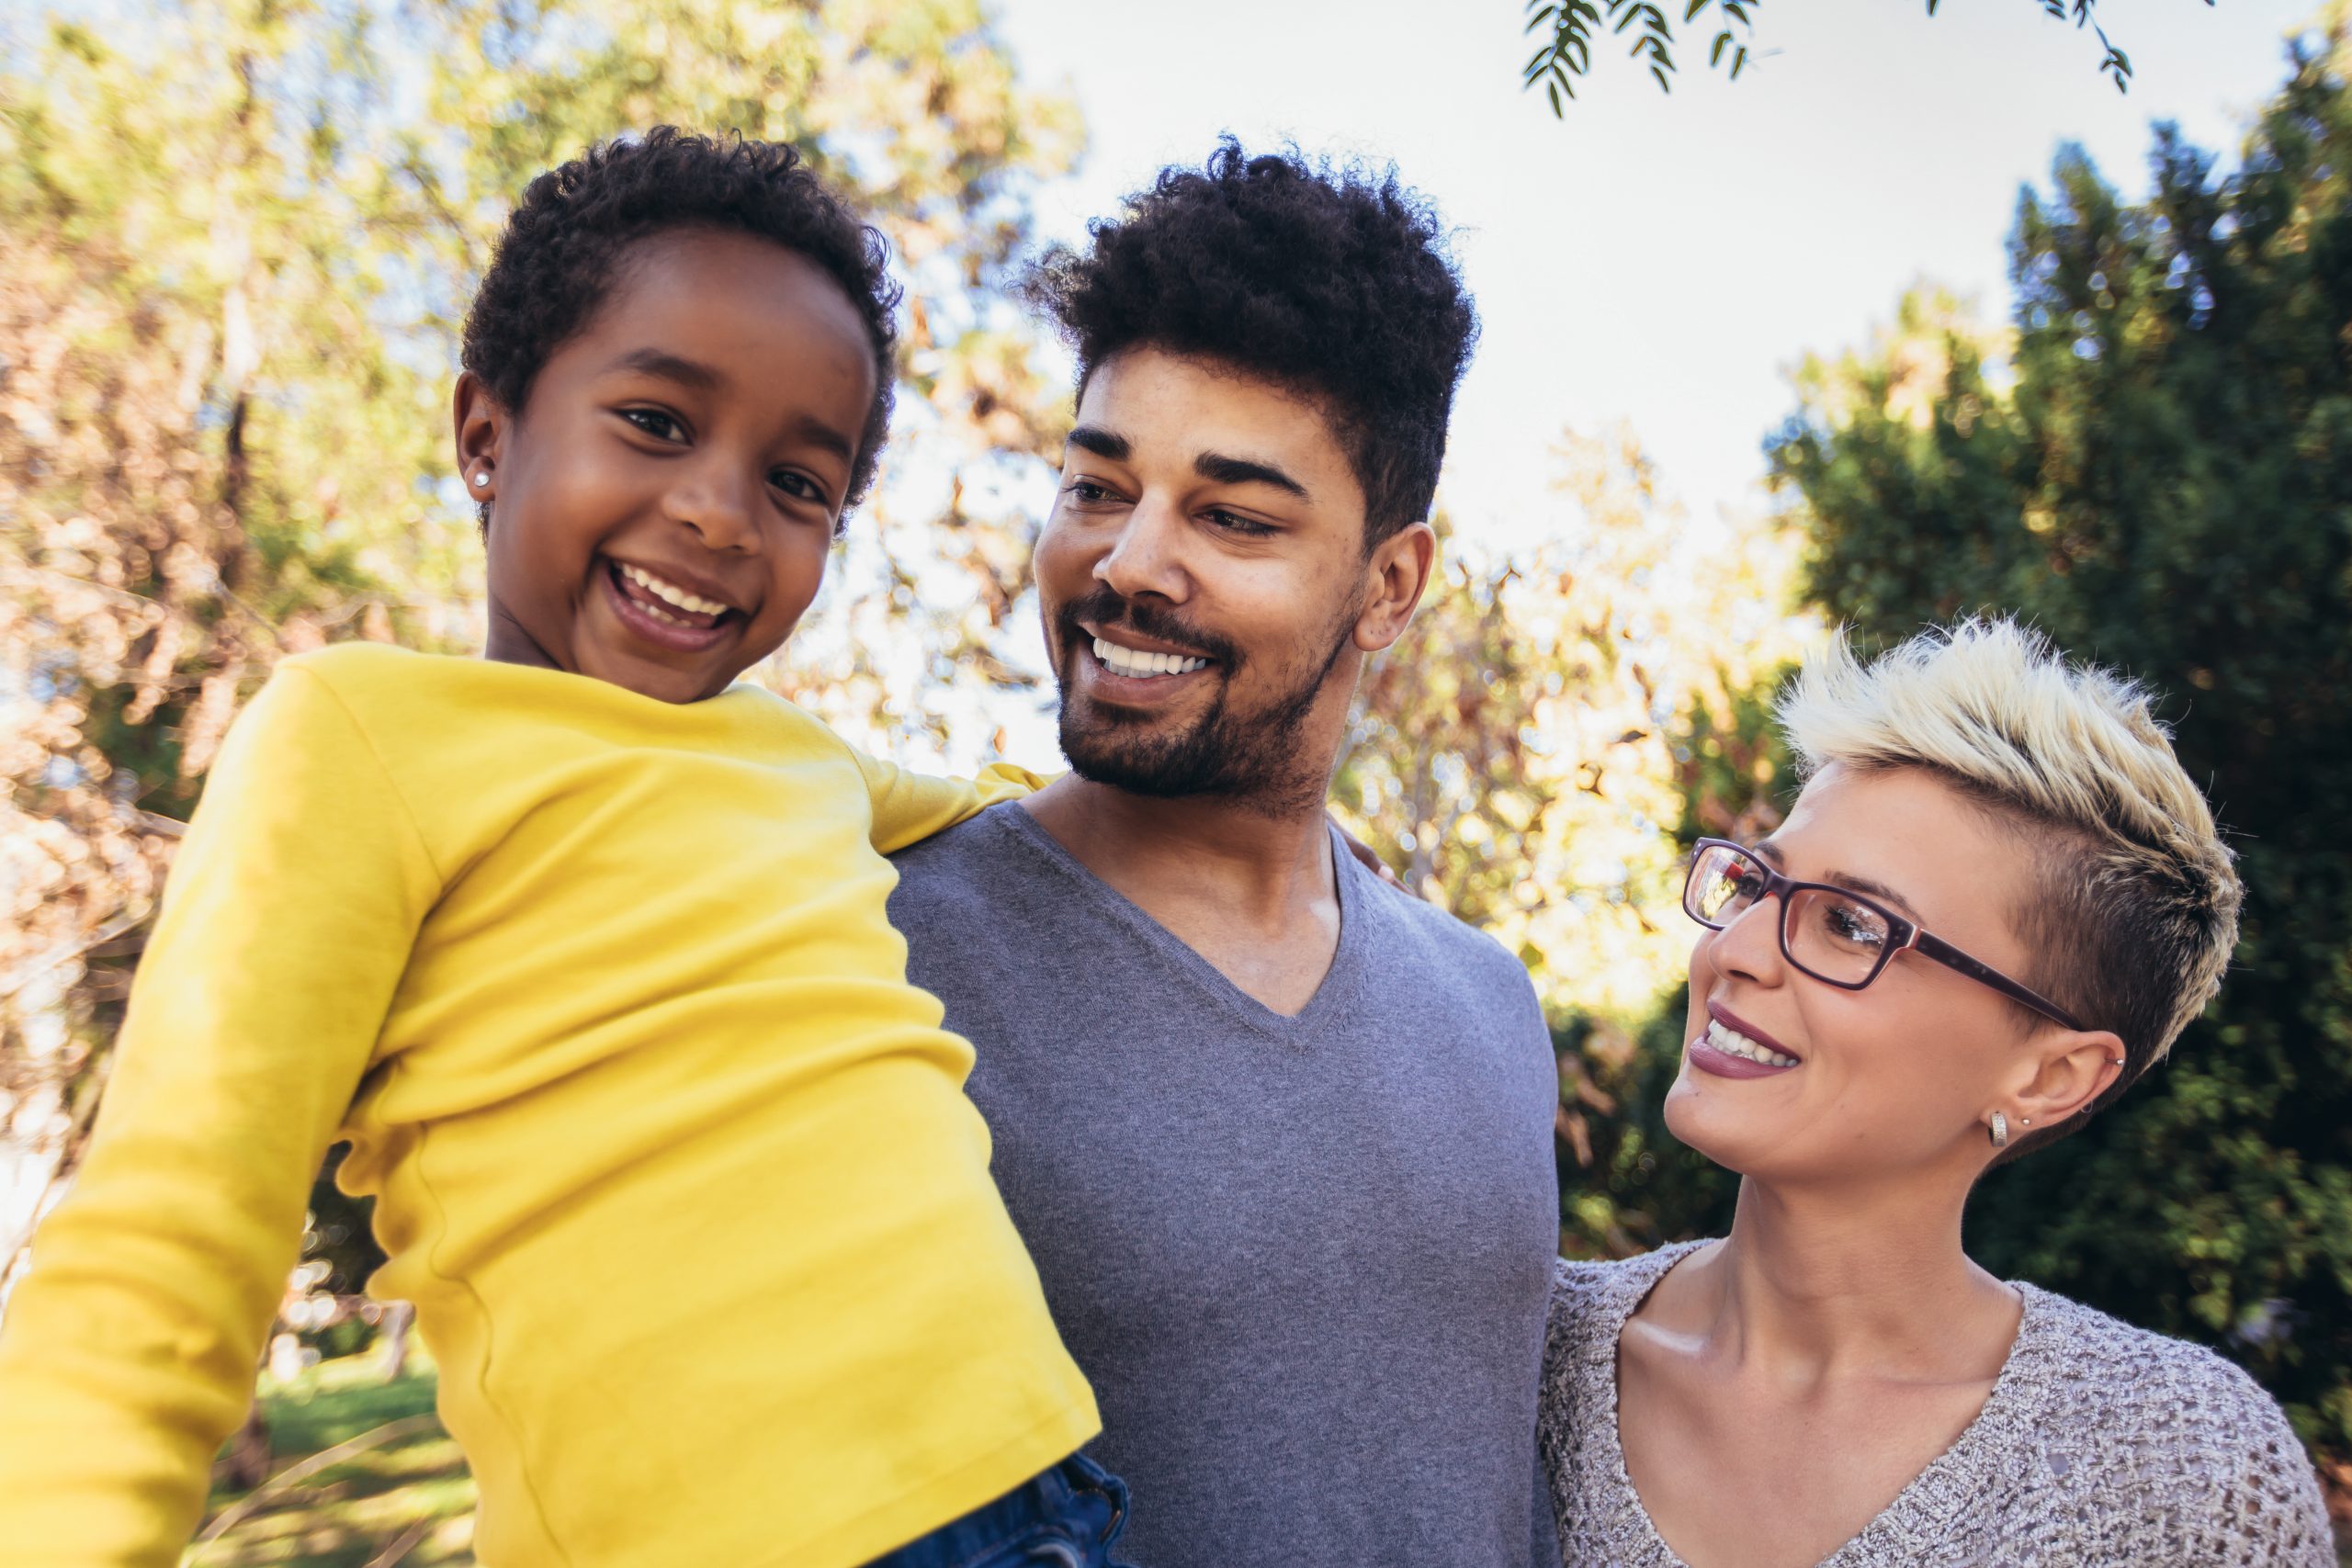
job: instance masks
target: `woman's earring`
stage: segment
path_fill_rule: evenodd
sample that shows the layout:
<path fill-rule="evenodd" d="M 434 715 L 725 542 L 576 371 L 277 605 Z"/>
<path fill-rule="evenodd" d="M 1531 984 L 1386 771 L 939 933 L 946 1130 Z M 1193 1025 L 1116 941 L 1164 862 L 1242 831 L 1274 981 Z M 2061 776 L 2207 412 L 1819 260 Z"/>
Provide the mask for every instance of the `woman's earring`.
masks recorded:
<path fill-rule="evenodd" d="M 471 481 L 476 488 L 486 487 L 490 481 L 490 475 L 485 471 L 481 471 L 473 474 Z"/>
<path fill-rule="evenodd" d="M 1996 1110 L 1992 1115 L 1990 1122 L 1990 1135 L 1993 1145 L 1996 1148 L 2006 1147 L 2009 1140 L 2008 1129 L 2006 1116 Z"/>

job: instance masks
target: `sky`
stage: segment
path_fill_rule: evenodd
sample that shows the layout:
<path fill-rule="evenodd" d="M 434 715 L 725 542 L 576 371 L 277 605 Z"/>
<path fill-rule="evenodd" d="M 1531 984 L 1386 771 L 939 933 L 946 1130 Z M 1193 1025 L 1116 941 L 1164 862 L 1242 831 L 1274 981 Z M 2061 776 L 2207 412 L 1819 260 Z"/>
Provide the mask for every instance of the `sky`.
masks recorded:
<path fill-rule="evenodd" d="M 998 0 L 1001 31 L 1029 84 L 1073 95 L 1091 130 L 1086 163 L 1039 201 L 1043 231 L 1071 240 L 1166 163 L 1200 163 L 1220 134 L 1394 164 L 1454 228 L 1456 254 L 1480 306 L 1484 337 L 1457 400 L 1441 502 L 1463 530 L 1511 545 L 1560 526 L 1561 504 L 1548 494 L 1558 433 L 1632 422 L 1665 487 L 1700 518 L 1760 504 L 1761 442 L 1795 407 L 1786 377 L 1805 355 L 1860 346 L 1913 283 L 1939 282 L 2007 317 L 2006 250 L 2021 185 L 2043 184 L 2059 145 L 2077 141 L 2127 194 L 2143 194 L 2152 121 L 2170 119 L 2232 165 L 2250 116 L 2285 78 L 2284 37 L 2313 14 L 2313 0 L 2107 0 L 2098 15 L 2137 71 L 2128 96 L 2099 73 L 2097 39 L 2044 16 L 2036 0 L 1944 0 L 1932 19 L 1920 0 L 1775 0 L 1757 10 L 1750 66 L 1736 84 L 1702 68 L 1711 11 L 1669 96 L 1608 46 L 1564 121 L 1517 82 L 1526 53 L 1519 0 Z"/>

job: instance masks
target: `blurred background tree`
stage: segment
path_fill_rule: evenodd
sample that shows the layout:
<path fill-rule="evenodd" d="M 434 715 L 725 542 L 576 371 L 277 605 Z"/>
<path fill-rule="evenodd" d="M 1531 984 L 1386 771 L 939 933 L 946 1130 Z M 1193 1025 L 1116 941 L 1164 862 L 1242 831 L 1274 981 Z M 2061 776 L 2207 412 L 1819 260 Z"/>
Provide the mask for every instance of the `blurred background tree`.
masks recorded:
<path fill-rule="evenodd" d="M 469 511 L 450 482 L 447 408 L 461 310 L 509 204 L 530 176 L 610 134 L 666 120 L 792 140 L 869 204 L 910 283 L 894 488 L 871 503 L 839 569 L 850 608 L 763 675 L 847 726 L 941 732 L 959 699 L 1006 668 L 988 656 L 1025 582 L 1027 525 L 1015 503 L 1021 479 L 1057 446 L 1063 389 L 1039 374 L 1001 275 L 1029 243 L 1029 190 L 1071 165 L 1081 136 L 1069 105 L 1022 90 L 973 0 L 769 6 L 728 0 L 656 0 L 623 6 L 424 1 L 397 7 L 188 0 L 143 10 L 134 30 L 96 6 L 58 8 L 0 73 L 0 895 L 9 901 L 0 950 L 0 1259 L 10 1259 L 86 1134 L 119 1008 L 171 845 L 227 722 L 282 655 L 350 635 L 459 650 L 478 637 L 480 579 Z M 353 1292 L 373 1258 L 363 1226 L 322 1187 L 319 1235 L 340 1264 L 333 1286 Z"/>
<path fill-rule="evenodd" d="M 1804 367 L 1800 410 L 1772 450 L 1790 519 L 1810 538 L 1806 592 L 1877 644 L 1959 615 L 1997 608 L 2027 615 L 2064 646 L 2144 678 L 2162 693 L 2182 757 L 2233 833 L 2249 894 L 2238 961 L 2217 1002 L 2143 1087 L 2081 1134 L 1991 1177 L 1971 1213 L 1971 1247 L 1990 1268 L 2031 1278 L 2154 1327 L 2218 1344 L 2280 1394 L 2303 1434 L 2339 1460 L 2352 1453 L 2352 34 L 2339 7 L 2323 32 L 2296 44 L 2292 79 L 2259 118 L 2239 174 L 2217 178 L 2213 158 L 2160 129 L 2148 201 L 2126 204 L 2079 153 L 2061 153 L 2049 192 L 2023 197 L 2011 248 L 2017 317 L 2007 333 L 1972 327 L 1950 300 L 1915 294 L 1886 337 L 1865 354 Z"/>
<path fill-rule="evenodd" d="M 1690 946 L 1675 908 L 1681 852 L 1697 831 L 1761 834 L 1778 820 L 1764 787 L 1779 775 L 1749 695 L 1796 659 L 1808 624 L 1792 613 L 1798 540 L 1775 519 L 1693 520 L 1665 496 L 1634 434 L 1622 426 L 1593 436 L 1569 433 L 1555 446 L 1557 516 L 1533 549 L 1498 556 L 1459 539 L 1403 639 L 1370 671 L 1357 700 L 1351 747 L 1334 784 L 1334 808 L 1421 894 L 1517 951 L 1547 1000 L 1561 1048 L 1565 1238 L 1582 1251 L 1622 1252 L 1659 1241 L 1659 1229 L 1611 1179 L 1621 1162 L 1637 1169 L 1644 1149 L 1626 1146 L 1623 1099 L 1631 1083 L 1635 1040 Z"/>

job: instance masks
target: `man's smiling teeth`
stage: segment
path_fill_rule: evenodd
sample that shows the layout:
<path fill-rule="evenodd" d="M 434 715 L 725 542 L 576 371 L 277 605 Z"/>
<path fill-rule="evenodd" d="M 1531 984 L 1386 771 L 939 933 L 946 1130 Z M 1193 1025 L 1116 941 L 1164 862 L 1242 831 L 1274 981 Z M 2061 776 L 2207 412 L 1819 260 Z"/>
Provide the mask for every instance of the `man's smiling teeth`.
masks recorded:
<path fill-rule="evenodd" d="M 1185 673 L 1204 667 L 1209 661 L 1205 659 L 1130 649 L 1098 637 L 1093 639 L 1092 649 L 1099 660 L 1114 672 L 1131 676 L 1147 676 Z"/>
<path fill-rule="evenodd" d="M 730 606 L 708 600 L 659 578 L 635 566 L 621 564 L 619 569 L 623 576 L 641 588 L 677 607 L 693 614 L 714 615 L 725 613 Z"/>
<path fill-rule="evenodd" d="M 1791 1067 L 1799 1065 L 1801 1059 L 1770 1050 L 1727 1028 L 1719 1021 L 1711 1021 L 1703 1038 L 1711 1047 L 1728 1055 L 1779 1067 Z"/>

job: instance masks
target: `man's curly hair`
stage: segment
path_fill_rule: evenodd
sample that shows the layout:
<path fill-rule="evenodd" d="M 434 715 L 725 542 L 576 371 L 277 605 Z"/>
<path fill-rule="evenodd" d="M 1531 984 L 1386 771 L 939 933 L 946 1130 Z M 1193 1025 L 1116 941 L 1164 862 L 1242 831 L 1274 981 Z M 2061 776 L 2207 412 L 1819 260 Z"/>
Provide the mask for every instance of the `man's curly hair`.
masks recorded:
<path fill-rule="evenodd" d="M 1436 214 L 1389 171 L 1377 176 L 1350 167 L 1313 167 L 1296 151 L 1251 156 L 1227 136 L 1202 170 L 1165 169 L 1151 188 L 1130 197 L 1125 216 L 1091 224 L 1091 244 L 1083 254 L 1057 247 L 1032 268 L 1023 296 L 1058 324 L 1079 357 L 1080 383 L 1118 353 L 1140 345 L 1216 361 L 1309 396 L 1329 418 L 1366 499 L 1366 548 L 1428 515 L 1443 455 L 1452 399 L 1478 333 L 1474 306 L 1448 254 Z"/>
<path fill-rule="evenodd" d="M 894 394 L 895 310 L 901 292 L 888 276 L 885 241 L 785 143 L 699 135 L 660 125 L 639 138 L 610 141 L 534 179 L 512 215 L 466 319 L 461 360 L 505 409 L 522 411 L 537 377 L 555 352 L 585 328 L 612 288 L 629 249 L 654 235 L 686 229 L 730 231 L 769 240 L 804 257 L 835 279 L 861 314 L 875 356 L 877 384 L 843 499 L 844 513 L 865 496 L 888 431 Z"/>

